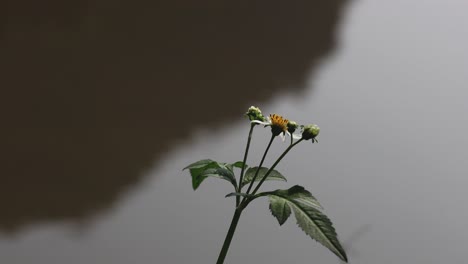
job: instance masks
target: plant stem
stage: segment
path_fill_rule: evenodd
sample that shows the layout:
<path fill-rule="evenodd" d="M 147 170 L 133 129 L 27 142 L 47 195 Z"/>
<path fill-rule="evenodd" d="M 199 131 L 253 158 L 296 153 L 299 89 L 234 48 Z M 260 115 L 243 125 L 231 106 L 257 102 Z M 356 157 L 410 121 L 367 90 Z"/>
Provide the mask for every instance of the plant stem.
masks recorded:
<path fill-rule="evenodd" d="M 251 123 L 251 125 L 250 129 L 247 143 L 243 160 L 243 162 L 240 177 L 238 185 L 238 192 L 241 192 L 241 186 L 243 179 L 245 168 L 246 167 L 245 165 L 247 158 L 251 140 L 254 127 L 256 125 L 255 123 Z M 240 203 L 240 197 L 238 196 L 236 196 L 236 207 L 238 207 Z"/>
<path fill-rule="evenodd" d="M 252 195 L 255 195 L 258 190 L 268 176 L 271 172 L 284 157 L 293 147 L 303 140 L 302 138 L 301 138 L 293 144 L 289 146 L 275 162 L 270 168 L 267 172 L 263 177 L 252 193 Z"/>
<path fill-rule="evenodd" d="M 223 264 L 228 251 L 235 231 L 243 208 L 239 207 L 235 210 L 235 211 L 234 215 L 232 219 L 231 224 L 230 226 L 224 242 L 217 261 L 216 264 Z"/>
<path fill-rule="evenodd" d="M 276 136 L 272 134 L 272 136 L 266 149 L 264 153 L 260 163 L 252 180 L 251 181 L 246 193 L 249 194 L 250 191 L 258 175 L 260 169 L 263 164 L 264 161 L 268 152 L 275 137 Z"/>

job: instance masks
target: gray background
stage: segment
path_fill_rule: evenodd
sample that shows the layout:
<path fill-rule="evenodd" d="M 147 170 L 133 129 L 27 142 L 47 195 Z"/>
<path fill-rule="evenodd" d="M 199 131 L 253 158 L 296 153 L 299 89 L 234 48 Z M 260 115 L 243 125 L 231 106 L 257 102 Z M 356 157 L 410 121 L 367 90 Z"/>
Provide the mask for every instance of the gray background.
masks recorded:
<path fill-rule="evenodd" d="M 3 197 L 3 220 L 0 235 L 0 261 L 6 263 L 214 263 L 231 219 L 234 200 L 223 196 L 232 190 L 226 182 L 207 179 L 195 193 L 192 189 L 189 175 L 180 169 L 192 161 L 205 158 L 231 162 L 241 160 L 249 124 L 241 115 L 252 104 L 260 106 L 265 113 L 278 113 L 296 121 L 317 123 L 321 128 L 318 144 L 299 144 L 277 169 L 288 176 L 288 183 L 267 183 L 264 188 L 286 188 L 295 184 L 302 184 L 317 197 L 334 224 L 352 263 L 412 263 L 416 264 L 464 263 L 468 244 L 466 200 L 468 141 L 465 137 L 468 126 L 467 82 L 468 56 L 468 2 L 460 0 L 382 1 L 352 1 L 339 8 L 336 24 L 327 31 L 332 40 L 306 68 L 305 75 L 295 78 L 273 79 L 275 91 L 255 91 L 255 77 L 239 77 L 243 81 L 252 81 L 245 89 L 221 91 L 211 95 L 210 100 L 199 99 L 200 104 L 211 103 L 215 106 L 194 116 L 190 109 L 174 100 L 171 107 L 150 113 L 154 118 L 150 127 L 175 134 L 156 133 L 154 141 L 170 143 L 144 156 L 150 161 L 129 172 L 139 178 L 118 191 L 105 205 L 74 214 L 80 207 L 70 207 L 67 201 L 57 213 L 48 207 L 59 207 L 60 194 L 34 206 L 37 214 L 17 213 L 27 210 L 34 199 L 24 199 L 24 209 L 18 206 L 15 195 L 29 197 L 28 193 L 14 188 Z M 291 219 L 281 228 L 271 215 L 266 199 L 253 202 L 242 216 L 225 263 L 340 263 L 336 256 L 304 234 Z M 106 192 L 107 184 L 112 186 L 112 173 L 106 168 L 95 175 L 110 173 L 99 186 L 77 191 L 76 200 L 101 201 L 96 193 Z M 257 162 L 269 139 L 269 130 L 258 128 L 254 133 L 250 164 Z M 25 178 L 21 185 L 33 189 L 48 189 L 55 181 L 40 183 Z M 231 78 L 238 74 L 249 75 L 251 69 L 220 77 L 212 72 L 217 84 L 225 82 L 230 87 Z M 277 139 L 267 160 L 268 166 L 286 145 Z M 121 163 L 111 160 L 116 172 L 125 166 L 126 156 L 122 156 Z M 8 155 L 10 164 L 26 154 L 20 151 L 15 155 Z M 231 107 L 222 108 L 217 101 L 238 101 Z M 282 73 L 273 71 L 261 78 L 260 85 L 267 85 L 267 77 Z M 144 149 L 144 141 L 132 150 L 135 156 Z M 4 181 L 15 187 L 15 182 L 3 172 Z M 294 16 L 281 19 L 276 13 L 275 18 L 287 24 Z M 7 151 L 21 150 L 22 145 L 15 145 Z M 271 64 L 288 54 L 283 54 L 265 64 Z M 194 83 L 195 77 L 188 75 L 187 80 Z M 45 169 L 35 177 L 47 174 Z M 59 182 L 59 190 L 67 184 Z M 166 96 L 163 89 L 158 97 Z M 166 116 L 159 123 L 158 116 Z M 42 205 L 46 213 L 40 214 Z"/>

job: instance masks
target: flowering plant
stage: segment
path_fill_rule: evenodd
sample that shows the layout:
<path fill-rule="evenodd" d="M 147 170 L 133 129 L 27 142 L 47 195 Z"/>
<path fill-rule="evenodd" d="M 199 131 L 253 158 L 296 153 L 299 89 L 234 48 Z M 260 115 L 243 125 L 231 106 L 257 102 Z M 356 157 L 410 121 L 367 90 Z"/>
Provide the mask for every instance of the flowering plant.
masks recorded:
<path fill-rule="evenodd" d="M 347 256 L 328 217 L 321 212 L 322 208 L 318 201 L 304 187 L 297 185 L 285 190 L 277 190 L 257 193 L 265 180 L 281 180 L 286 181 L 285 177 L 275 169 L 278 164 L 292 148 L 301 142 L 309 140 L 313 143 L 318 142 L 316 138 L 321 130 L 314 124 L 299 126 L 296 122 L 288 120 L 279 115 L 273 114 L 268 117 L 264 116 L 259 108 L 251 106 L 245 115 L 250 119 L 250 129 L 243 161 L 232 163 L 219 162 L 209 159 L 201 160 L 191 164 L 184 168 L 189 170 L 192 178 L 192 186 L 195 191 L 208 176 L 226 180 L 232 184 L 235 191 L 225 196 L 236 198 L 236 207 L 232 221 L 218 258 L 217 264 L 223 264 L 242 212 L 252 201 L 260 197 L 268 197 L 270 203 L 269 207 L 273 215 L 282 226 L 293 211 L 299 226 L 307 235 L 316 240 L 334 253 L 343 261 L 347 262 Z M 271 127 L 272 135 L 258 167 L 250 167 L 246 164 L 254 127 L 258 125 L 262 125 Z M 281 136 L 284 142 L 286 136 L 290 136 L 290 144 L 270 168 L 263 167 L 263 163 L 275 137 Z M 238 181 L 235 175 L 234 167 L 241 169 Z M 302 133 L 295 133 L 300 127 Z M 241 190 L 246 186 L 248 186 L 246 191 Z"/>

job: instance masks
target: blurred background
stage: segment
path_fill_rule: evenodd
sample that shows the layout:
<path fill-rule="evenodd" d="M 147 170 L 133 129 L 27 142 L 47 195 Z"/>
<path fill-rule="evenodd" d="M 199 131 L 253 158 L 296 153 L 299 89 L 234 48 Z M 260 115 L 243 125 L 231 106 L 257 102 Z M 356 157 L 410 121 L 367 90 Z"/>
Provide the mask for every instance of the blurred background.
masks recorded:
<path fill-rule="evenodd" d="M 352 263 L 463 263 L 468 237 L 464 228 L 467 175 L 468 140 L 463 136 L 468 128 L 468 49 L 468 2 L 459 0 L 380 1 L 374 0 L 289 1 L 239 1 L 235 3 L 214 1 L 127 1 L 88 0 L 58 1 L 6 0 L 0 6 L 0 263 L 215 263 L 232 215 L 234 199 L 224 197 L 232 188 L 224 182 L 207 179 L 195 193 L 192 189 L 189 174 L 180 170 L 186 165 L 203 157 L 232 162 L 242 159 L 249 125 L 243 114 L 250 105 L 257 105 L 266 113 L 277 113 L 301 123 L 317 123 L 321 128 L 319 144 L 299 144 L 277 169 L 288 177 L 288 183 L 267 183 L 262 189 L 287 188 L 296 184 L 303 185 L 319 199 L 333 223 Z M 304 234 L 291 218 L 281 228 L 269 213 L 267 199 L 258 200 L 250 205 L 242 216 L 225 263 L 340 263 L 337 257 Z M 249 164 L 258 162 L 271 133 L 259 127 L 255 130 Z M 287 145 L 276 140 L 266 162 L 269 166 Z"/>

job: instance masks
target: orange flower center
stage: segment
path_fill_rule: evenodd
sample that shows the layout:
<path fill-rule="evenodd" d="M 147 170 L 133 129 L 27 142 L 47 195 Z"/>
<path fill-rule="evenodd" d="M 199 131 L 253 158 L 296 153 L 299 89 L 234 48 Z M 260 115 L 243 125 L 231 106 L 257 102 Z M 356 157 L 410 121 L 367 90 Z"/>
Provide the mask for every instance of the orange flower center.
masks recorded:
<path fill-rule="evenodd" d="M 280 129 L 282 130 L 280 131 L 287 131 L 287 125 L 289 121 L 288 120 L 283 118 L 282 116 L 274 114 L 270 114 L 271 124 L 271 125 Z"/>

